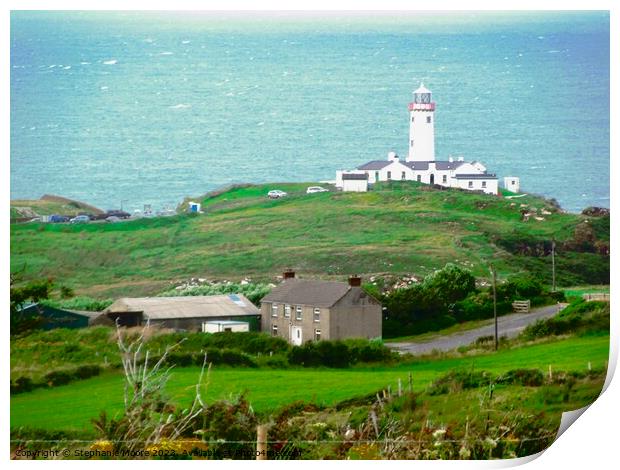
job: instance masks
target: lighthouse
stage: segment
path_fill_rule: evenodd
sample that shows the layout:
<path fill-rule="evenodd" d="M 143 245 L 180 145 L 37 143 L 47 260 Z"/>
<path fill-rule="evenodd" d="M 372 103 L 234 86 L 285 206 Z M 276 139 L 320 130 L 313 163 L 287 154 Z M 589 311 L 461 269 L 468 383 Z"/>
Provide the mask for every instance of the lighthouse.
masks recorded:
<path fill-rule="evenodd" d="M 413 100 L 409 105 L 410 130 L 409 135 L 409 152 L 406 161 L 410 162 L 421 161 L 435 161 L 434 138 L 434 118 L 435 104 L 432 100 L 432 93 L 422 83 L 419 88 L 413 92 Z"/>

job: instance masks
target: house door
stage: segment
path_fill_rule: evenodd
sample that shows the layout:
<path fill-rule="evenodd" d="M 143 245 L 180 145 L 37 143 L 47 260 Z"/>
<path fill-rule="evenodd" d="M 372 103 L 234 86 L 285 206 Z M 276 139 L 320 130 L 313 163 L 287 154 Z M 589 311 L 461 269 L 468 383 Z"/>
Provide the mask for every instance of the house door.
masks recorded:
<path fill-rule="evenodd" d="M 291 342 L 293 345 L 300 346 L 302 343 L 302 328 L 298 326 L 293 326 L 291 332 L 292 335 Z"/>
<path fill-rule="evenodd" d="M 430 177 L 430 183 L 431 185 L 434 184 L 434 174 L 431 174 Z"/>

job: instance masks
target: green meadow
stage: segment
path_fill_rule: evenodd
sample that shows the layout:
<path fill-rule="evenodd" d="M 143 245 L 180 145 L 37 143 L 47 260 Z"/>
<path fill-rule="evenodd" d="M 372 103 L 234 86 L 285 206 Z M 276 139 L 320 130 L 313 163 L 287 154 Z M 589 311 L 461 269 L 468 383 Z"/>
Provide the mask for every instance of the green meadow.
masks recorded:
<path fill-rule="evenodd" d="M 59 283 L 73 288 L 80 295 L 111 297 L 123 295 L 148 295 L 169 288 L 171 281 L 196 277 L 237 280 L 247 276 L 257 280 L 271 280 L 286 267 L 294 267 L 301 275 L 340 278 L 352 273 L 365 275 L 406 274 L 424 275 L 451 262 L 467 267 L 478 277 L 488 277 L 487 261 L 493 259 L 500 276 L 525 271 L 550 279 L 550 260 L 545 256 L 520 253 L 529 246 L 548 242 L 553 238 L 559 243 L 572 240 L 578 227 L 583 227 L 585 216 L 561 212 L 549 201 L 533 196 L 511 199 L 456 190 L 438 190 L 413 182 L 383 183 L 367 194 L 334 192 L 305 194 L 306 187 L 318 183 L 300 183 L 249 185 L 190 199 L 202 202 L 205 213 L 198 215 L 185 214 L 117 223 L 63 224 L 11 224 L 11 272 L 20 272 L 24 280 L 51 276 Z M 567 251 L 556 256 L 557 279 L 561 286 L 596 282 L 607 283 L 610 257 L 590 252 Z M 589 220 L 588 236 L 603 244 L 609 242 L 609 217 Z M 270 201 L 265 195 L 271 189 L 282 189 L 290 194 L 284 198 Z M 521 207 L 540 215 L 540 220 L 521 221 Z"/>
<path fill-rule="evenodd" d="M 609 350 L 609 335 L 559 339 L 487 353 L 455 358 L 422 358 L 406 361 L 395 366 L 369 367 L 357 367 L 349 369 L 251 369 L 216 367 L 212 369 L 203 395 L 208 402 L 246 393 L 253 408 L 260 413 L 267 413 L 297 400 L 310 401 L 319 404 L 331 405 L 343 400 L 364 395 L 391 386 L 395 391 L 399 378 L 406 387 L 409 372 L 413 377 L 414 391 L 422 391 L 436 378 L 452 369 L 482 370 L 497 374 L 520 368 L 537 368 L 547 373 L 551 365 L 552 372 L 565 371 L 586 372 L 589 364 L 594 369 L 604 369 L 607 365 Z M 105 410 L 113 415 L 123 410 L 123 379 L 120 373 L 109 372 L 97 377 L 61 386 L 11 396 L 11 428 L 15 430 L 21 427 L 89 433 L 92 429 L 90 419 L 98 416 L 100 411 Z M 178 404 L 189 404 L 193 396 L 200 370 L 196 367 L 174 369 L 166 390 L 172 401 Z"/>

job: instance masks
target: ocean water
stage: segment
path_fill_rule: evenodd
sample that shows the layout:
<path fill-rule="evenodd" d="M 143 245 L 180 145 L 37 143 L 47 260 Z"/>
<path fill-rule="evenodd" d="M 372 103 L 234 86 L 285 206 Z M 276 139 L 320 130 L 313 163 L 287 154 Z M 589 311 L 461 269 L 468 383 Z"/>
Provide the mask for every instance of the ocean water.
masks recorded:
<path fill-rule="evenodd" d="M 537 13 L 445 14 L 305 16 L 184 13 L 13 12 L 11 16 L 11 141 L 10 164 L 11 198 L 37 198 L 48 192 L 88 202 L 103 208 L 175 207 L 185 196 L 195 196 L 232 182 L 318 181 L 335 179 L 335 170 L 354 167 L 371 159 L 383 159 L 391 149 L 405 156 L 408 138 L 408 101 L 421 81 L 432 90 L 437 106 L 435 128 L 437 158 L 446 159 L 450 155 L 484 162 L 497 176 L 520 176 L 522 190 L 556 198 L 565 210 L 578 211 L 589 205 L 609 207 L 609 17 L 607 13 Z"/>

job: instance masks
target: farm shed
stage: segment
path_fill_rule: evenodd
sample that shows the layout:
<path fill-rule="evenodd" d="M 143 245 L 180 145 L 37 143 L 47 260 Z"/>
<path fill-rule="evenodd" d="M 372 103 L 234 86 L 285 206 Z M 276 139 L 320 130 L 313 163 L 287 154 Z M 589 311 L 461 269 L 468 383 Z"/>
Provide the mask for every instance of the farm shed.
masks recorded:
<path fill-rule="evenodd" d="M 29 318 L 39 316 L 42 318 L 41 329 L 48 330 L 58 328 L 80 328 L 87 327 L 99 313 L 97 312 L 88 312 L 62 309 L 38 303 L 32 303 L 23 307 L 18 314 L 24 318 Z"/>
<path fill-rule="evenodd" d="M 163 297 L 128 298 L 118 299 L 103 312 L 103 316 L 113 322 L 117 321 L 122 326 L 137 326 L 144 325 L 147 321 L 152 325 L 178 330 L 191 331 L 203 331 L 203 323 L 213 321 L 231 321 L 248 323 L 250 331 L 257 331 L 260 327 L 260 311 L 246 297 L 240 294 L 224 294 L 226 295 Z"/>

